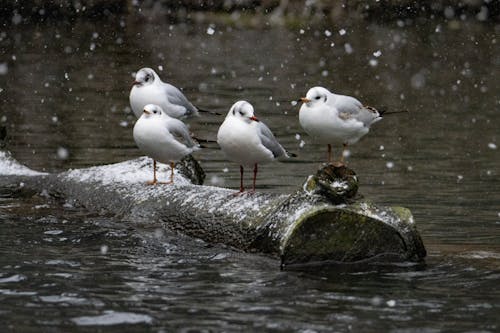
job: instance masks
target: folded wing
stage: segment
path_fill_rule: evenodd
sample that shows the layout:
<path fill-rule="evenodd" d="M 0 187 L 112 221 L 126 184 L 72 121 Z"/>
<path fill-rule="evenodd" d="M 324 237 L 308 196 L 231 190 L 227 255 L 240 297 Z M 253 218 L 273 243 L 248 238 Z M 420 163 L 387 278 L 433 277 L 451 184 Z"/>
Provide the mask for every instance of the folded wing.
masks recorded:
<path fill-rule="evenodd" d="M 258 122 L 258 126 L 259 136 L 261 140 L 263 146 L 270 150 L 275 158 L 282 156 L 287 155 L 286 151 L 277 140 L 269 128 L 262 122 Z"/>

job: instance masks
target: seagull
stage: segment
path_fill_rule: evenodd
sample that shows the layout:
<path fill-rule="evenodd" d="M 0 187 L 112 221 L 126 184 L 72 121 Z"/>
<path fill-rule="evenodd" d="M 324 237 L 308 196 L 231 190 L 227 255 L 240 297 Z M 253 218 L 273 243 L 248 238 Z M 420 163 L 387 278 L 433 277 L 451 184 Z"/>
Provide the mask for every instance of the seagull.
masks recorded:
<path fill-rule="evenodd" d="M 303 103 L 299 111 L 299 121 L 304 130 L 316 141 L 328 145 L 328 163 L 332 165 L 332 144 L 339 143 L 343 143 L 343 151 L 340 162 L 335 163 L 335 165 L 343 165 L 344 161 L 344 153 L 348 145 L 354 144 L 369 132 L 370 126 L 382 119 L 383 113 L 372 107 L 363 105 L 360 101 L 353 97 L 344 95 L 339 95 L 331 92 L 323 87 L 314 87 L 309 89 L 305 97 L 299 99 Z"/>
<path fill-rule="evenodd" d="M 272 161 L 281 156 L 289 157 L 295 155 L 288 152 L 281 146 L 269 128 L 255 117 L 253 105 L 246 101 L 237 101 L 230 109 L 224 121 L 218 131 L 217 138 L 217 142 L 227 157 L 240 165 L 240 193 L 244 192 L 243 179 L 244 167 L 253 167 L 253 188 L 252 192 L 255 192 L 255 187 L 258 168 L 258 164 Z"/>
<path fill-rule="evenodd" d="M 138 118 L 142 115 L 144 106 L 148 104 L 155 104 L 161 107 L 171 117 L 180 119 L 199 115 L 199 112 L 205 112 L 220 115 L 217 113 L 200 109 L 194 106 L 178 88 L 170 84 L 163 82 L 155 71 L 150 68 L 142 68 L 137 72 L 130 92 L 129 99 L 131 107 L 134 113 Z"/>
<path fill-rule="evenodd" d="M 156 161 L 169 164 L 171 168 L 170 181 L 164 184 L 170 184 L 174 182 L 174 172 L 175 162 L 201 148 L 190 136 L 187 126 L 180 120 L 170 117 L 159 105 L 149 104 L 143 107 L 143 113 L 135 124 L 133 131 L 133 136 L 136 143 L 140 150 L 153 159 L 153 180 L 147 183 L 153 185 L 159 183 L 156 177 Z"/>

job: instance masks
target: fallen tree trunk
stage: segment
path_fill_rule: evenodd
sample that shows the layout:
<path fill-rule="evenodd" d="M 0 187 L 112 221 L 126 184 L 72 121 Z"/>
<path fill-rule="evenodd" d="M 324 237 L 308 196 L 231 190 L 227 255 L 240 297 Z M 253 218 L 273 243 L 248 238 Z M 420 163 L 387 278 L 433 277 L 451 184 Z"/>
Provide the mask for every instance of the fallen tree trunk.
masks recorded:
<path fill-rule="evenodd" d="M 301 188 L 291 195 L 260 193 L 237 195 L 232 190 L 203 185 L 204 172 L 193 158 L 186 159 L 176 167 L 175 184 L 151 186 L 144 184 L 151 176 L 151 161 L 145 157 L 116 164 L 73 170 L 57 174 L 44 174 L 27 169 L 4 153 L 0 152 L 0 187 L 11 186 L 22 186 L 77 202 L 90 210 L 118 216 L 131 220 L 146 220 L 213 243 L 223 243 L 247 251 L 263 252 L 280 258 L 282 265 L 303 264 L 329 261 L 334 262 L 355 262 L 367 260 L 420 261 L 425 257 L 426 252 L 409 210 L 401 207 L 381 207 L 356 197 L 358 183 L 355 174 L 349 168 L 328 166 L 308 178 Z M 164 173 L 168 170 L 166 166 L 162 166 Z"/>

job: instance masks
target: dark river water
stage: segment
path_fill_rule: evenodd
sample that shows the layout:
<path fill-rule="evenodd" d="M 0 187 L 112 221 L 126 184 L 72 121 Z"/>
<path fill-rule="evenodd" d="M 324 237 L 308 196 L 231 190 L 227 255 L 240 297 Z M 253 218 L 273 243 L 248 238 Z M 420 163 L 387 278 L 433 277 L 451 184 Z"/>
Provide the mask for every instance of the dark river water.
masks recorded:
<path fill-rule="evenodd" d="M 304 96 L 308 88 L 317 85 L 357 97 L 367 104 L 410 113 L 384 117 L 360 142 L 350 148 L 348 163 L 360 176 L 360 192 L 377 203 L 410 207 L 429 254 L 424 265 L 413 264 L 322 267 L 305 271 L 280 271 L 278 261 L 256 254 L 248 254 L 159 229 L 155 221 L 148 225 L 97 214 L 45 196 L 0 189 L 0 332 L 146 331 L 161 332 L 237 331 L 310 332 L 500 332 L 500 134 L 500 76 L 499 25 L 469 21 L 398 21 L 381 25 L 368 22 L 320 27 L 249 29 L 207 23 L 188 25 L 125 18 L 98 22 L 7 24 L 0 26 L 0 125 L 8 128 L 7 148 L 17 160 L 33 169 L 54 172 L 121 161 L 141 156 L 131 136 L 135 119 L 127 101 L 133 73 L 143 66 L 155 68 L 163 79 L 182 88 L 195 105 L 225 113 L 236 100 L 245 99 L 254 105 L 258 117 L 267 123 L 285 147 L 299 155 L 294 159 L 261 166 L 256 190 L 283 193 L 292 191 L 326 159 L 326 147 L 313 143 L 298 124 L 298 107 L 290 102 Z M 237 188 L 239 183 L 238 165 L 227 161 L 214 144 L 195 154 L 207 173 L 206 184 Z M 223 117 L 210 115 L 187 121 L 199 137 L 214 139 Z"/>

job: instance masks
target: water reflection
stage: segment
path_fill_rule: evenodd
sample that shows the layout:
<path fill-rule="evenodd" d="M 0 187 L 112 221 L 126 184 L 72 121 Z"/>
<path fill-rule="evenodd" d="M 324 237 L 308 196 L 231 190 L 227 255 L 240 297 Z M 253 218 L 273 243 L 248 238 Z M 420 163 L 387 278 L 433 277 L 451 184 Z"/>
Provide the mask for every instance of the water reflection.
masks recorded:
<path fill-rule="evenodd" d="M 78 209 L 70 208 L 61 209 L 54 203 L 49 203 L 51 208 L 33 208 L 27 217 L 0 217 L 0 243 L 3 256 L 0 274 L 0 293 L 4 306 L 0 315 L 6 326 L 19 329 L 19 324 L 33 318 L 37 327 L 72 329 L 76 326 L 105 327 L 113 332 L 126 323 L 131 330 L 186 330 L 190 329 L 237 330 L 254 329 L 269 331 L 312 330 L 318 331 L 351 330 L 365 332 L 428 327 L 430 331 L 444 328 L 453 330 L 458 320 L 462 329 L 495 331 L 498 305 L 495 287 L 500 277 L 500 271 L 484 264 L 482 259 L 453 256 L 431 255 L 425 265 L 375 265 L 360 267 L 326 267 L 309 271 L 279 271 L 277 261 L 253 254 L 247 254 L 145 226 L 92 216 Z M 7 206 L 14 201 L 26 211 L 37 206 L 38 198 L 20 202 L 14 198 L 2 200 L 2 211 L 13 213 Z M 102 244 L 106 244 L 108 251 L 102 254 Z M 51 230 L 63 231 L 56 234 L 46 233 Z M 51 218 L 44 217 L 49 210 Z"/>

